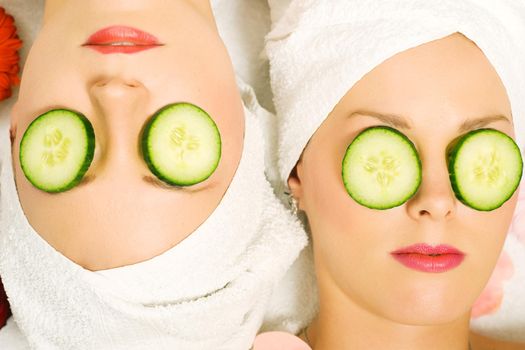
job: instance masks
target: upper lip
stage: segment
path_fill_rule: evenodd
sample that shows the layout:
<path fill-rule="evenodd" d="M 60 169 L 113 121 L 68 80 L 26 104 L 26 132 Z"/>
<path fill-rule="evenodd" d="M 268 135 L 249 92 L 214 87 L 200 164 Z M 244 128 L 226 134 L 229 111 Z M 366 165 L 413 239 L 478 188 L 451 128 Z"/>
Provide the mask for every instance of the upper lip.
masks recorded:
<path fill-rule="evenodd" d="M 154 35 L 138 29 L 126 26 L 111 26 L 100 30 L 90 36 L 82 46 L 158 46 L 162 45 Z"/>
<path fill-rule="evenodd" d="M 465 255 L 463 252 L 452 246 L 444 244 L 441 244 L 436 246 L 432 246 L 428 244 L 424 243 L 419 243 L 413 245 L 401 248 L 391 252 L 391 254 L 413 254 L 430 255 L 428 256 L 435 255 L 453 254 L 458 255 Z"/>

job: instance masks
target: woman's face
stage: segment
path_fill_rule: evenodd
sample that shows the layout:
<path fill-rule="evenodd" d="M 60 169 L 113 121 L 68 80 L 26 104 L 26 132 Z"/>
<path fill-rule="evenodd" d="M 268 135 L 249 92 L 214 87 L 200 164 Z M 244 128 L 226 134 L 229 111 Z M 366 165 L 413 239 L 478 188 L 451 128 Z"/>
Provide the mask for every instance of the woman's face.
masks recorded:
<path fill-rule="evenodd" d="M 403 324 L 424 325 L 450 322 L 466 314 L 488 280 L 500 252 L 516 203 L 516 194 L 500 208 L 489 212 L 476 211 L 460 203 L 452 190 L 445 156 L 447 147 L 455 138 L 470 130 L 484 127 L 496 129 L 514 138 L 510 104 L 505 89 L 496 72 L 480 50 L 462 35 L 456 34 L 398 54 L 378 66 L 355 85 L 341 101 L 311 139 L 289 183 L 301 209 L 306 213 L 313 237 L 316 268 L 320 285 L 321 303 L 327 294 L 343 294 L 357 306 L 375 315 Z M 402 205 L 388 210 L 372 210 L 358 204 L 347 194 L 341 177 L 342 161 L 347 147 L 363 129 L 376 125 L 387 125 L 402 131 L 414 144 L 422 161 L 422 182 L 416 195 Z M 445 272 L 425 272 L 408 267 L 395 260 L 390 252 L 419 243 L 453 246 L 466 255 L 460 265 Z"/>
<path fill-rule="evenodd" d="M 202 224 L 218 205 L 236 170 L 242 150 L 244 125 L 244 115 L 229 57 L 217 33 L 207 1 L 163 1 L 159 0 L 93 1 L 74 0 L 49 2 L 51 13 L 47 13 L 46 22 L 32 48 L 25 67 L 19 99 L 13 111 L 12 123 L 15 175 L 21 203 L 30 223 L 45 240 L 70 259 L 92 271 L 136 263 L 160 254 L 181 241 Z M 151 173 L 139 149 L 141 131 L 149 118 L 160 108 L 175 102 L 190 102 L 207 111 L 218 127 L 222 140 L 222 157 L 218 167 L 211 177 L 199 184 L 180 189 L 164 185 Z M 96 138 L 94 159 L 81 184 L 66 192 L 51 194 L 37 190 L 26 180 L 18 162 L 20 140 L 29 124 L 40 114 L 55 108 L 64 108 L 82 112 L 93 125 Z M 152 34 L 163 45 L 135 53 L 103 53 L 83 45 L 92 34 L 104 28 L 117 25 L 133 27 Z"/>

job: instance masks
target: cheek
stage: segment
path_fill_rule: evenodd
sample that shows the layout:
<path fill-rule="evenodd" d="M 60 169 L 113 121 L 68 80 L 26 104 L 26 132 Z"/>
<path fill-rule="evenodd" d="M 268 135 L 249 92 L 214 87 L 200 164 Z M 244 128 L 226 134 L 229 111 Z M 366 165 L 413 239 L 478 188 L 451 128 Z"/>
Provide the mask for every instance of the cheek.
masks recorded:
<path fill-rule="evenodd" d="M 348 231 L 349 227 L 355 225 L 352 218 L 352 213 L 349 209 L 352 200 L 345 190 L 340 174 L 341 172 L 341 166 L 338 159 L 325 159 L 328 157 L 322 157 L 321 151 L 310 155 L 305 155 L 303 173 L 301 181 L 303 188 L 303 205 L 314 235 L 328 235 L 333 238 L 338 237 Z"/>
<path fill-rule="evenodd" d="M 358 276 L 360 271 L 367 275 L 371 270 L 380 273 L 387 273 L 385 266 L 390 258 L 388 254 L 396 244 L 394 235 L 389 235 L 384 227 L 392 227 L 392 223 L 400 224 L 403 218 L 401 210 L 378 211 L 363 207 L 353 200 L 346 191 L 340 175 L 341 166 L 325 164 L 320 160 L 309 163 L 320 165 L 314 168 L 307 167 L 309 159 L 305 159 L 305 173 L 302 180 L 304 200 L 304 207 L 312 234 L 315 249 L 316 261 L 321 262 L 330 270 L 332 275 L 342 279 L 365 280 L 364 276 Z M 353 283 L 341 280 L 337 282 L 346 285 Z M 356 266 L 367 266 L 367 269 L 355 269 Z M 357 283 L 362 285 L 363 281 Z"/>
<path fill-rule="evenodd" d="M 468 250 L 469 259 L 472 263 L 473 273 L 482 278 L 488 278 L 494 267 L 504 242 L 514 213 L 516 202 L 516 197 L 514 197 L 505 203 L 502 207 L 491 212 L 477 212 L 464 208 L 465 213 L 457 213 L 463 217 L 469 233 L 468 242 Z"/>

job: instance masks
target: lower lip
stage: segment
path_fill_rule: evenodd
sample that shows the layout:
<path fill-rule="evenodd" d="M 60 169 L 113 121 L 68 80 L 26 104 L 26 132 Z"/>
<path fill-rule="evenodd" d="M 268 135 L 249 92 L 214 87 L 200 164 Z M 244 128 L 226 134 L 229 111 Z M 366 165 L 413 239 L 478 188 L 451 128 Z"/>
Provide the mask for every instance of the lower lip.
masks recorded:
<path fill-rule="evenodd" d="M 460 265 L 464 259 L 464 255 L 460 254 L 444 254 L 432 256 L 430 255 L 415 253 L 404 253 L 400 254 L 391 254 L 395 259 L 402 264 L 407 267 L 418 271 L 430 273 L 439 273 L 448 271 L 453 269 Z"/>

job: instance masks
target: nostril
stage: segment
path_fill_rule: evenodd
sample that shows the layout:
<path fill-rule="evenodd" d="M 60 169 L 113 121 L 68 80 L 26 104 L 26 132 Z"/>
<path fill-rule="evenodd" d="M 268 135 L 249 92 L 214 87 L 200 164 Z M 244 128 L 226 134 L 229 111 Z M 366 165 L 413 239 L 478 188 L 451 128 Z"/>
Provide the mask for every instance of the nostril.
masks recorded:
<path fill-rule="evenodd" d="M 111 84 L 117 86 L 121 85 L 122 86 L 133 88 L 138 88 L 144 85 L 140 82 L 134 79 L 114 78 L 109 78 L 105 77 L 107 78 L 101 78 L 96 80 L 93 86 L 98 88 L 105 87 Z"/>
<path fill-rule="evenodd" d="M 426 216 L 430 215 L 430 212 L 426 210 L 420 210 L 419 213 L 420 216 Z"/>
<path fill-rule="evenodd" d="M 133 88 L 137 88 L 141 86 L 142 85 L 138 82 L 136 81 L 132 81 L 130 82 L 125 82 L 126 86 Z"/>
<path fill-rule="evenodd" d="M 109 80 L 107 79 L 102 79 L 97 81 L 96 80 L 95 84 L 92 84 L 96 87 L 104 87 L 108 84 Z"/>
<path fill-rule="evenodd" d="M 132 101 L 137 101 L 137 99 L 144 100 L 147 96 L 147 92 L 143 84 L 135 80 L 130 79 L 126 80 L 118 78 L 112 79 L 102 79 L 96 82 L 90 91 L 90 93 L 95 100 L 97 104 L 109 106 L 114 102 L 120 103 L 124 102 L 128 103 Z"/>

